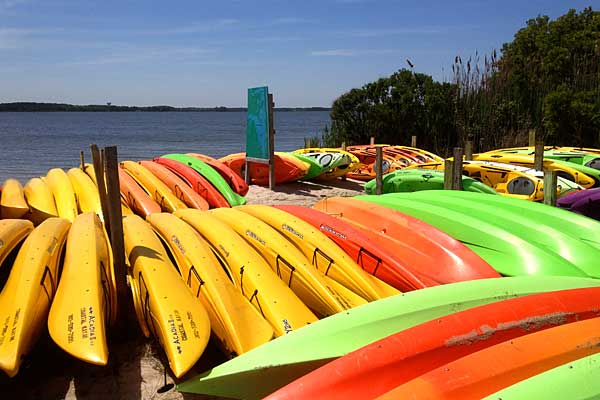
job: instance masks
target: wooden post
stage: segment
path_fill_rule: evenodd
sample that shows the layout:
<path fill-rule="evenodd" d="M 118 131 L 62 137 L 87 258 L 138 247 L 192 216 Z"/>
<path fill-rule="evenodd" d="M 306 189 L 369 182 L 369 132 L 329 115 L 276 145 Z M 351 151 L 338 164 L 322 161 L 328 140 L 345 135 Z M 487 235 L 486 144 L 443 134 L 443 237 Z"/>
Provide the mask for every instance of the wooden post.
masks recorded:
<path fill-rule="evenodd" d="M 84 171 L 85 173 L 85 165 L 84 152 L 82 151 L 80 151 L 80 169 Z"/>
<path fill-rule="evenodd" d="M 444 164 L 444 190 L 452 190 L 453 175 L 454 171 L 453 164 L 454 164 L 453 160 L 447 159 L 445 159 Z"/>
<path fill-rule="evenodd" d="M 346 143 L 344 140 L 341 145 L 341 150 L 345 151 L 346 149 Z"/>
<path fill-rule="evenodd" d="M 411 147 L 415 148 L 417 145 L 417 137 L 416 135 L 412 135 L 411 138 Z"/>
<path fill-rule="evenodd" d="M 473 159 L 473 141 L 471 140 L 467 140 L 465 143 L 465 150 L 464 148 L 465 154 L 465 160 L 470 161 Z"/>
<path fill-rule="evenodd" d="M 463 148 L 459 147 L 455 147 L 453 153 L 453 165 L 452 186 L 452 190 L 462 190 L 462 172 L 463 152 Z"/>
<path fill-rule="evenodd" d="M 544 172 L 544 196 L 543 203 L 549 205 L 556 206 L 557 194 L 557 170 L 552 170 L 546 169 Z"/>
<path fill-rule="evenodd" d="M 382 192 L 382 186 L 383 164 L 383 150 L 381 146 L 376 147 L 376 163 L 375 167 L 376 177 L 376 194 L 381 196 Z"/>
<path fill-rule="evenodd" d="M 376 137 L 372 136 L 370 138 L 370 145 L 374 145 L 375 143 L 375 138 Z"/>
<path fill-rule="evenodd" d="M 106 171 L 106 192 L 108 200 L 108 217 L 111 229 L 109 233 L 112 248 L 117 294 L 117 328 L 115 331 L 120 331 L 119 326 L 122 326 L 128 311 L 126 305 L 128 304 L 129 292 L 127 285 L 127 269 L 125 259 L 125 253 L 124 238 L 120 197 L 120 182 L 119 182 L 117 150 L 116 146 L 112 146 L 104 148 L 104 163 Z"/>
<path fill-rule="evenodd" d="M 534 165 L 534 167 L 535 171 L 542 171 L 543 169 L 544 146 L 544 144 L 543 140 L 540 140 L 535 143 Z"/>
<path fill-rule="evenodd" d="M 275 168 L 274 145 L 274 140 L 275 130 L 273 125 L 274 121 L 273 113 L 274 111 L 274 105 L 273 96 L 270 92 L 268 95 L 268 101 L 269 111 L 268 109 L 269 117 L 269 189 L 272 190 L 275 188 Z"/>
<path fill-rule="evenodd" d="M 105 171 L 104 160 L 102 154 L 95 143 L 90 146 L 92 158 L 100 200 L 104 223 L 106 231 L 110 234 L 111 226 L 110 227 L 109 212 L 108 199 L 107 195 L 104 169 Z"/>
<path fill-rule="evenodd" d="M 528 142 L 529 147 L 534 147 L 536 143 L 536 133 L 535 129 L 530 129 L 528 133 Z"/>

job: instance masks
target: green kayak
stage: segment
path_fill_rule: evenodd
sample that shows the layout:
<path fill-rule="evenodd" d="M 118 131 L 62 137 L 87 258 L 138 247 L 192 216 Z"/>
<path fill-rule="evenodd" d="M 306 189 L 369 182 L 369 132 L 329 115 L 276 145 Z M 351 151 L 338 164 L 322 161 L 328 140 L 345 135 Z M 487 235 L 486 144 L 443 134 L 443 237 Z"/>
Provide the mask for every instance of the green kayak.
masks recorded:
<path fill-rule="evenodd" d="M 412 192 L 426 190 L 440 190 L 444 188 L 444 172 L 436 170 L 415 169 L 411 168 L 394 171 L 382 177 L 382 193 Z M 494 189 L 470 177 L 462 176 L 462 182 L 463 190 L 467 191 L 492 194 L 498 194 Z M 375 194 L 376 186 L 376 180 L 374 179 L 365 184 L 365 191 L 369 194 Z"/>
<path fill-rule="evenodd" d="M 485 398 L 485 400 L 524 400 L 548 398 L 576 400 L 591 399 L 600 399 L 600 354 L 593 354 L 549 370 L 501 390 Z"/>
<path fill-rule="evenodd" d="M 465 212 L 455 210 L 445 205 L 430 204 L 423 194 L 431 196 L 443 196 L 445 191 L 426 191 L 420 192 L 397 194 L 389 194 L 378 196 L 355 196 L 356 200 L 366 201 L 391 208 L 419 219 L 434 226 L 467 245 L 501 274 L 507 276 L 534 275 L 554 275 L 589 276 L 581 269 L 556 253 L 554 248 L 542 247 L 523 238 L 519 232 L 501 227 L 492 222 L 481 219 L 475 208 Z M 476 193 L 461 192 L 472 196 Z M 486 197 L 496 197 L 484 195 Z"/>
<path fill-rule="evenodd" d="M 325 168 L 317 161 L 313 158 L 297 153 L 289 152 L 289 154 L 306 163 L 307 163 L 311 166 L 305 176 L 299 180 L 309 180 L 319 176 L 325 171 Z"/>
<path fill-rule="evenodd" d="M 246 204 L 246 199 L 233 191 L 225 179 L 216 171 L 210 166 L 204 162 L 194 157 L 184 154 L 168 154 L 161 157 L 177 161 L 189 166 L 205 178 L 220 192 L 230 205 L 232 207 Z"/>
<path fill-rule="evenodd" d="M 481 305 L 529 294 L 583 287 L 592 287 L 600 285 L 600 280 L 568 277 L 517 277 L 475 280 L 437 286 L 401 294 L 376 301 L 326 318 L 277 338 L 214 368 L 177 386 L 178 391 L 233 398 L 256 399 L 264 397 L 277 389 L 334 359 L 382 338 L 424 322 L 446 315 Z"/>
<path fill-rule="evenodd" d="M 541 248 L 555 253 L 577 267 L 591 277 L 600 278 L 600 267 L 597 262 L 600 257 L 600 249 L 579 240 L 580 236 L 596 236 L 596 231 L 580 232 L 576 235 L 569 234 L 570 224 L 556 219 L 536 217 L 534 210 L 524 213 L 519 209 L 514 209 L 512 205 L 522 200 L 514 199 L 507 199 L 503 202 L 489 203 L 485 200 L 489 197 L 474 193 L 467 193 L 453 194 L 448 191 L 414 193 L 409 196 L 397 195 L 385 196 L 389 199 L 395 197 L 425 203 L 434 206 L 438 206 L 468 215 L 473 215 L 479 220 L 511 232 L 522 239 Z M 566 210 L 558 210 L 560 214 Z"/>
<path fill-rule="evenodd" d="M 479 204 L 494 205 L 510 207 L 510 211 L 526 215 L 529 220 L 542 224 L 550 224 L 559 228 L 562 232 L 570 235 L 600 250 L 600 222 L 590 218 L 556 207 L 551 207 L 540 203 L 525 201 L 520 201 L 502 196 L 496 196 L 492 198 L 488 196 L 469 195 L 469 199 L 476 199 L 480 200 Z M 462 199 L 466 197 L 460 191 L 446 191 L 445 196 L 450 196 Z"/>
<path fill-rule="evenodd" d="M 574 151 L 546 150 L 543 157 L 549 159 L 566 161 L 572 163 L 577 164 L 596 169 L 600 169 L 600 158 L 598 154 L 587 153 L 584 151 Z M 503 151 L 505 153 L 521 154 L 530 155 L 534 155 L 534 152 L 529 149 L 508 149 Z"/>
<path fill-rule="evenodd" d="M 586 175 L 593 179 L 595 183 L 593 187 L 600 187 L 600 170 L 593 168 L 580 164 L 560 159 L 554 159 L 555 162 L 574 169 L 581 173 Z"/>

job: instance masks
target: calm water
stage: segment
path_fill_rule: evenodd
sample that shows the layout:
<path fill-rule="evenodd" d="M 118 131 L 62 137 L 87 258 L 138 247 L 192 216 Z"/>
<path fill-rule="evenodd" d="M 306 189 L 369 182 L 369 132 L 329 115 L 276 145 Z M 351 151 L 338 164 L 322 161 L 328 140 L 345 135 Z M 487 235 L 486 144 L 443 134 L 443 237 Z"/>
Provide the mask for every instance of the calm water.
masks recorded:
<path fill-rule="evenodd" d="M 67 168 L 79 165 L 79 154 L 83 149 L 86 161 L 91 161 L 89 146 L 94 143 L 101 147 L 117 145 L 120 160 L 136 160 L 147 159 L 173 152 L 196 152 L 218 157 L 245 150 L 246 112 L 182 112 L 80 113 L 76 112 L 62 113 L 12 113 L 2 112 L 0 116 L 0 184 L 9 177 L 19 179 L 23 185 L 32 177 L 45 175 L 49 169 L 56 167 Z M 330 122 L 328 112 L 275 112 L 275 151 L 290 151 L 304 146 L 304 138 L 320 134 L 326 124 Z"/>

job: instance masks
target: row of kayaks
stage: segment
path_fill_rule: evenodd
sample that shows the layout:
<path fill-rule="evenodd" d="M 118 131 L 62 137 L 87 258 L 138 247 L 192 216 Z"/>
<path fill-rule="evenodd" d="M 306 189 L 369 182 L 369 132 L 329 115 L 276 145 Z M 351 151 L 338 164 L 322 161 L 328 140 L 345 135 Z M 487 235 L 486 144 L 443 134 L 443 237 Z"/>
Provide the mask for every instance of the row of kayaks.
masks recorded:
<path fill-rule="evenodd" d="M 158 212 L 173 212 L 178 209 L 192 208 L 204 210 L 221 207 L 231 207 L 246 203 L 244 196 L 250 189 L 243 179 L 226 165 L 211 157 L 195 153 L 188 154 L 168 154 L 153 160 L 133 161 L 122 161 L 118 170 L 120 189 L 122 215 L 135 214 L 143 217 Z M 25 218 L 37 225 L 46 219 L 52 217 L 59 217 L 72 221 L 79 213 L 94 212 L 103 218 L 96 173 L 92 165 L 87 164 L 82 168 L 72 168 L 65 172 L 62 168 L 52 168 L 45 176 L 31 179 L 23 187 L 17 179 L 7 179 L 1 189 L 0 202 L 0 218 Z M 100 179 L 104 179 L 103 173 Z"/>

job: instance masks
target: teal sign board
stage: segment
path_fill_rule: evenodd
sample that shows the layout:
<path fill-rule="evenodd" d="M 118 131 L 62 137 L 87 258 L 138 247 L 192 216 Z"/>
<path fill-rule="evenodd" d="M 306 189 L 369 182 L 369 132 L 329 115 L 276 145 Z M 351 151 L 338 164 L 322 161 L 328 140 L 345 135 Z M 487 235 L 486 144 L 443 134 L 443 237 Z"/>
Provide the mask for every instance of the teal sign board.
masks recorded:
<path fill-rule="evenodd" d="M 246 141 L 246 159 L 269 160 L 270 149 L 269 148 L 269 116 L 268 93 L 268 87 L 248 88 L 248 105 L 247 118 Z"/>

